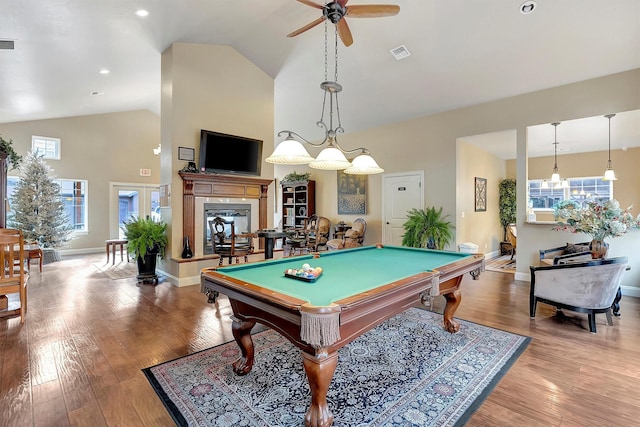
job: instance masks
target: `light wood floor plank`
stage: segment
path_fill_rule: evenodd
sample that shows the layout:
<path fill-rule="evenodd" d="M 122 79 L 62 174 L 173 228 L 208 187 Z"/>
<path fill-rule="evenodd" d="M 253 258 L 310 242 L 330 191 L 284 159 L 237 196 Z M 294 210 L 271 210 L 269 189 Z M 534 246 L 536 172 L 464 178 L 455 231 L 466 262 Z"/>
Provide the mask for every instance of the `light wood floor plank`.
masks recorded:
<path fill-rule="evenodd" d="M 110 280 L 91 265 L 105 262 L 102 254 L 66 257 L 62 261 L 44 266 L 42 273 L 34 272 L 29 283 L 29 310 L 24 326 L 16 318 L 0 319 L 0 426 L 154 426 L 171 426 L 173 422 L 141 371 L 147 367 L 233 340 L 230 317 L 232 313 L 227 299 L 223 297 L 214 304 L 208 304 L 198 285 L 180 288 L 164 282 L 157 286 L 137 285 L 135 279 Z M 565 311 L 565 318 L 557 318 L 552 307 L 539 303 L 536 320 L 529 319 L 529 283 L 514 281 L 511 274 L 484 272 L 477 281 L 465 276 L 462 284 L 463 298 L 455 317 L 532 337 L 531 344 L 468 422 L 467 426 L 556 426 L 626 426 L 638 424 L 640 407 L 637 403 L 640 386 L 640 300 L 623 297 L 620 318 L 614 318 L 614 326 L 607 326 L 604 316 L 597 316 L 598 334 L 589 334 L 586 315 Z M 443 310 L 444 298 L 434 301 L 435 311 Z"/>

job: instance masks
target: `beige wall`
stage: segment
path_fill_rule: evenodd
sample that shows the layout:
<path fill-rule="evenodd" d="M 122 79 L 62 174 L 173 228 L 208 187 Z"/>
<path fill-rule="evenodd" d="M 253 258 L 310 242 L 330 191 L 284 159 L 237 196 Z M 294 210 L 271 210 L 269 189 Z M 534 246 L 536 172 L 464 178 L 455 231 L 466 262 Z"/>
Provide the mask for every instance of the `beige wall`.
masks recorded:
<path fill-rule="evenodd" d="M 498 250 L 503 237 L 503 230 L 499 220 L 499 208 L 498 204 L 499 196 L 498 185 L 500 181 L 506 177 L 506 162 L 473 145 L 458 141 L 458 154 L 456 163 L 457 173 L 457 202 L 456 229 L 457 244 L 468 242 L 478 244 L 479 252 L 487 254 Z M 487 179 L 487 196 L 485 212 L 475 212 L 475 177 Z"/>
<path fill-rule="evenodd" d="M 162 54 L 162 82 L 161 116 L 162 126 L 162 184 L 170 184 L 172 194 L 170 208 L 161 210 L 163 217 L 169 224 L 169 256 L 160 268 L 180 285 L 199 283 L 199 273 L 202 268 L 212 266 L 212 261 L 177 263 L 170 258 L 179 258 L 183 247 L 182 219 L 182 181 L 177 172 L 185 166 L 186 162 L 177 160 L 177 151 L 179 146 L 195 148 L 197 160 L 199 156 L 200 129 L 204 129 L 263 140 L 263 156 L 269 155 L 273 149 L 274 83 L 272 79 L 231 47 L 198 44 L 175 43 Z M 263 162 L 262 177 L 273 178 L 273 167 Z M 270 200 L 274 200 L 274 190 L 270 187 Z"/>
<path fill-rule="evenodd" d="M 566 234 L 554 232 L 544 226 L 525 224 L 527 163 L 526 128 L 531 125 L 602 115 L 613 112 L 628 111 L 640 108 L 640 68 L 631 71 L 495 101 L 457 110 L 343 135 L 340 140 L 345 147 L 367 146 L 387 173 L 420 170 L 425 171 L 425 205 L 430 206 L 444 206 L 444 213 L 457 218 L 460 210 L 458 191 L 456 157 L 456 140 L 461 137 L 514 129 L 517 133 L 517 155 L 515 176 L 510 172 L 505 176 L 516 178 L 518 183 L 518 238 L 517 279 L 529 280 L 528 266 L 537 263 L 538 249 L 556 246 L 566 240 Z M 612 254 L 622 253 L 631 255 L 632 269 L 624 283 L 632 287 L 640 283 L 640 254 L 635 255 L 632 244 L 639 236 L 634 232 L 616 240 L 611 249 Z M 372 219 L 367 230 L 368 242 L 382 240 L 381 205 L 372 201 L 369 205 L 369 214 Z M 381 175 L 369 176 L 369 194 L 381 195 Z M 332 193 L 321 196 L 331 205 L 318 207 L 328 211 L 335 208 L 335 186 L 330 184 L 325 189 Z M 276 167 L 276 175 L 279 179 L 284 173 Z M 327 181 L 332 183 L 335 178 L 330 176 Z M 276 109 L 276 124 L 280 113 Z M 290 106 L 279 106 L 281 110 Z"/>
<path fill-rule="evenodd" d="M 110 236 L 109 223 L 109 182 L 137 183 L 158 185 L 160 181 L 160 159 L 151 151 L 160 143 L 160 118 L 147 110 L 33 121 L 0 124 L 0 132 L 4 137 L 13 139 L 15 151 L 24 156 L 31 148 L 31 135 L 61 138 L 61 160 L 46 160 L 53 169 L 56 177 L 66 179 L 88 179 L 87 199 L 88 205 L 88 234 L 79 234 L 63 249 L 73 251 L 104 250 L 104 240 L 118 236 Z M 151 169 L 151 177 L 140 177 L 140 168 Z M 10 171 L 8 175 L 20 175 L 15 171 Z"/>

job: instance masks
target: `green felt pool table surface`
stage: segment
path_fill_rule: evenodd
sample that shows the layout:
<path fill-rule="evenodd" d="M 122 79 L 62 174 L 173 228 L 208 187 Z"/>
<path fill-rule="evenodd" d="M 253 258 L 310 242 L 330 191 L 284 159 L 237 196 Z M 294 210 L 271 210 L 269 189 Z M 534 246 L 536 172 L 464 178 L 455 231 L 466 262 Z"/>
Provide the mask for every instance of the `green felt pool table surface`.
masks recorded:
<path fill-rule="evenodd" d="M 248 283 L 306 301 L 314 306 L 325 306 L 340 300 L 417 274 L 429 272 L 472 256 L 472 254 L 392 246 L 377 247 L 373 245 L 360 248 L 322 252 L 319 258 L 309 255 L 222 267 L 215 271 L 236 280 Z M 300 269 L 306 262 L 312 267 L 322 267 L 324 273 L 314 282 L 307 282 L 283 276 L 286 269 Z"/>

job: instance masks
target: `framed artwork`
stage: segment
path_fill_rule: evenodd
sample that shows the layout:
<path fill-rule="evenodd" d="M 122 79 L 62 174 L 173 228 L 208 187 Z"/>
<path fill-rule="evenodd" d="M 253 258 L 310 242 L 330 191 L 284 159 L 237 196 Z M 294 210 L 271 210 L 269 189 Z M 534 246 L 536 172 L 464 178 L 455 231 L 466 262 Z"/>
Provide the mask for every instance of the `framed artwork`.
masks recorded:
<path fill-rule="evenodd" d="M 338 214 L 358 214 L 362 215 L 366 214 L 366 193 L 367 175 L 354 175 L 346 174 L 340 170 L 337 173 L 337 194 Z"/>
<path fill-rule="evenodd" d="M 191 161 L 195 161 L 195 150 L 194 148 L 182 147 L 178 147 L 178 159 L 181 160 Z"/>
<path fill-rule="evenodd" d="M 475 177 L 475 212 L 482 212 L 486 211 L 486 207 L 487 193 L 486 195 L 487 187 L 487 180 L 483 178 Z"/>

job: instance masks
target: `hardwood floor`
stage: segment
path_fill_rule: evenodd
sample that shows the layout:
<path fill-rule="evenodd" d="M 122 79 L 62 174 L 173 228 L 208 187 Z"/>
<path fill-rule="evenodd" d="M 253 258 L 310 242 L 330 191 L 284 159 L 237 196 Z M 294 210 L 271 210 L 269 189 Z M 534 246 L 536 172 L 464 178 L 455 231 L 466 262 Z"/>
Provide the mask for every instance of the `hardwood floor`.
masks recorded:
<path fill-rule="evenodd" d="M 93 263 L 104 264 L 104 253 L 87 256 L 64 257 L 62 261 L 44 266 L 42 274 L 33 268 L 28 289 L 29 307 L 25 324 L 20 326 L 19 318 L 0 319 L 0 426 L 170 426 L 174 424 L 140 369 L 232 340 L 229 317 L 231 313 L 227 300 L 223 298 L 215 305 L 209 305 L 197 286 L 178 288 L 168 283 L 137 286 L 135 279 L 111 280 L 95 269 Z M 586 315 L 565 311 L 566 320 L 556 318 L 551 307 L 539 303 L 537 320 L 530 320 L 528 313 L 528 282 L 515 282 L 511 274 L 485 271 L 477 282 L 466 276 L 463 282 L 463 300 L 455 317 L 533 337 L 531 344 L 469 421 L 468 426 L 627 426 L 640 424 L 640 337 L 640 300 L 624 296 L 621 303 L 621 318 L 614 318 L 614 327 L 607 326 L 604 314 L 597 317 L 598 334 L 589 334 Z M 437 300 L 435 309 L 443 310 L 444 298 Z"/>

